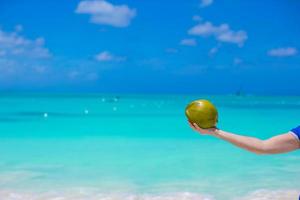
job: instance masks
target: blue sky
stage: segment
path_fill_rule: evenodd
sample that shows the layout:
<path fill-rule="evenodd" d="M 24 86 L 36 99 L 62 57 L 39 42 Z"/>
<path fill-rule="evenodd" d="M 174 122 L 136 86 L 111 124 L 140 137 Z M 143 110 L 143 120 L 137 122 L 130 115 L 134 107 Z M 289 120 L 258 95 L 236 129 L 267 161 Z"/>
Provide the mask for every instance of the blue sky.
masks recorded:
<path fill-rule="evenodd" d="M 80 92 L 163 93 L 199 93 L 222 94 L 233 93 L 240 89 L 247 93 L 256 94 L 300 95 L 300 57 L 299 53 L 300 47 L 300 2 L 295 0 L 262 1 L 256 0 L 247 1 L 195 0 L 184 1 L 134 0 L 98 0 L 88 1 L 54 0 L 50 1 L 28 0 L 0 0 L 0 91 Z"/>

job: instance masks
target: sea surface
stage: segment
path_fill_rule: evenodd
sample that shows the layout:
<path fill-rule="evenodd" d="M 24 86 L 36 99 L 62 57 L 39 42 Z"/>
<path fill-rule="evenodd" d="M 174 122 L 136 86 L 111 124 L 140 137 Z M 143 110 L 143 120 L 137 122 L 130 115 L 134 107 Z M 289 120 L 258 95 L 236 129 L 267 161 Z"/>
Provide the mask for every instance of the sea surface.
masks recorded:
<path fill-rule="evenodd" d="M 291 153 L 278 155 L 256 155 L 237 148 L 219 139 L 198 134 L 190 129 L 184 114 L 185 107 L 190 101 L 198 99 L 208 99 L 217 106 L 219 113 L 219 128 L 233 132 L 265 139 L 286 132 L 300 124 L 300 97 L 276 96 L 278 97 L 246 96 L 169 95 L 67 94 L 0 94 L 0 200 L 251 200 L 281 200 L 298 199 L 300 192 L 300 150 Z"/>

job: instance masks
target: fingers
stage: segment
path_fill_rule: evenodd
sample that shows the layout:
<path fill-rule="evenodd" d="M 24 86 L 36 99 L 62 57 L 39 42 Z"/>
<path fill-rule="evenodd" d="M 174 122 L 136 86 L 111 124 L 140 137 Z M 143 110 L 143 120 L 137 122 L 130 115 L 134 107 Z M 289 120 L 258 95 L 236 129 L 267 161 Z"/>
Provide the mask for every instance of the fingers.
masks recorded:
<path fill-rule="evenodd" d="M 193 123 L 189 121 L 188 122 L 190 126 L 193 130 L 198 132 L 201 133 L 203 132 L 203 129 L 199 127 L 196 123 Z"/>
<path fill-rule="evenodd" d="M 193 125 L 196 129 L 201 130 L 201 128 L 195 123 L 193 123 Z"/>
<path fill-rule="evenodd" d="M 195 130 L 200 133 L 205 134 L 211 134 L 214 130 L 214 128 L 212 128 L 204 129 L 198 126 L 199 125 L 195 123 L 191 124 L 193 125 L 194 129 Z"/>
<path fill-rule="evenodd" d="M 188 122 L 191 127 L 194 127 L 192 123 L 189 121 Z"/>
<path fill-rule="evenodd" d="M 206 134 L 209 132 L 209 129 L 203 129 L 196 124 L 197 123 L 193 123 L 189 121 L 188 122 L 191 128 L 195 131 L 199 133 Z"/>
<path fill-rule="evenodd" d="M 190 127 L 194 130 L 196 130 L 196 129 L 193 124 L 189 121 L 188 122 Z"/>
<path fill-rule="evenodd" d="M 206 130 L 198 126 L 198 124 L 194 123 L 193 124 L 195 128 L 198 132 L 205 133 L 206 131 Z"/>

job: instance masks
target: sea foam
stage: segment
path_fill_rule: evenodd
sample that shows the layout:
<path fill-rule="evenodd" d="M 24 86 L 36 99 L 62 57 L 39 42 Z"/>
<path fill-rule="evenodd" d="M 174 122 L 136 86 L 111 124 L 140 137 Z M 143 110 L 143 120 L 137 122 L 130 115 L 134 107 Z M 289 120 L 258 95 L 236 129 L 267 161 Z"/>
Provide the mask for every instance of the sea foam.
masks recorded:
<path fill-rule="evenodd" d="M 55 191 L 40 193 L 28 192 L 24 192 L 8 190 L 0 190 L 0 200 L 220 200 L 213 197 L 213 195 L 208 195 L 196 193 L 185 192 L 181 192 L 165 194 L 120 194 L 118 193 L 114 194 L 110 193 L 106 194 L 100 192 L 94 189 L 79 188 L 61 192 Z M 236 197 L 228 200 L 270 200 L 268 199 L 277 200 L 283 200 L 294 199 L 298 198 L 300 191 L 298 190 L 264 190 L 262 189 L 251 192 L 244 196 L 240 197 Z"/>
<path fill-rule="evenodd" d="M 8 190 L 0 190 L 0 200 L 215 200 L 214 198 L 207 195 L 185 192 L 180 193 L 164 194 L 159 194 L 161 195 L 155 194 L 107 194 L 99 193 L 95 191 L 92 191 L 81 189 L 76 190 L 78 191 L 58 192 L 33 193 L 31 192 L 19 192 Z"/>

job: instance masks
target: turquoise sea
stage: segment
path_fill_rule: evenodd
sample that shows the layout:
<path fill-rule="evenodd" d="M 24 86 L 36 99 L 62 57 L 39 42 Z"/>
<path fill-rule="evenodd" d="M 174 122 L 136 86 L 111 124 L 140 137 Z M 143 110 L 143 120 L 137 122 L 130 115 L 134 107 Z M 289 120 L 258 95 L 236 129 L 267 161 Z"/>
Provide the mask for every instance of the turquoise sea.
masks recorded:
<path fill-rule="evenodd" d="M 192 131 L 187 124 L 184 112 L 186 104 L 195 99 L 210 99 L 219 109 L 219 127 L 225 130 L 242 134 L 264 138 L 283 133 L 300 124 L 300 97 L 229 96 L 183 95 L 147 95 L 61 94 L 1 94 L 0 102 L 0 200 L 251 200 L 278 199 L 282 200 L 297 199 L 300 193 L 300 151 L 279 155 L 265 156 L 252 154 L 213 137 L 200 135 Z"/>

